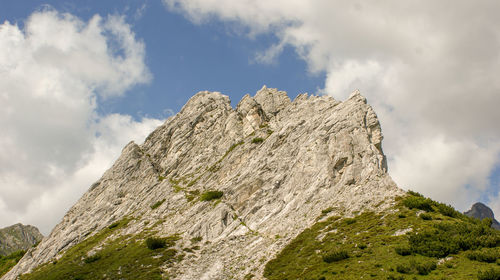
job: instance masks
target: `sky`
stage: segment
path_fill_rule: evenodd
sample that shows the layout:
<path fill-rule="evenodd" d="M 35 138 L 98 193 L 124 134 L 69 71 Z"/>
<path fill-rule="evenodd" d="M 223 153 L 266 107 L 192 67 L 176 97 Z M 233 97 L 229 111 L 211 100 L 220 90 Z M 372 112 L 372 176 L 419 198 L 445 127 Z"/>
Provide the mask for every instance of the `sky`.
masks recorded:
<path fill-rule="evenodd" d="M 500 81 L 497 77 L 500 72 L 500 3 L 496 1 L 385 1 L 275 0 L 126 0 L 120 1 L 0 0 L 0 181 L 0 228 L 18 222 L 35 225 L 46 235 L 60 221 L 65 213 L 112 164 L 129 140 L 140 144 L 148 134 L 168 117 L 178 112 L 191 96 L 202 90 L 218 91 L 229 96 L 234 106 L 247 93 L 253 94 L 264 85 L 286 91 L 292 99 L 300 93 L 328 95 L 342 101 L 355 89 L 359 89 L 376 111 L 381 123 L 384 136 L 383 149 L 388 158 L 389 173 L 401 188 L 415 190 L 465 212 L 475 201 L 482 201 L 500 214 Z"/>

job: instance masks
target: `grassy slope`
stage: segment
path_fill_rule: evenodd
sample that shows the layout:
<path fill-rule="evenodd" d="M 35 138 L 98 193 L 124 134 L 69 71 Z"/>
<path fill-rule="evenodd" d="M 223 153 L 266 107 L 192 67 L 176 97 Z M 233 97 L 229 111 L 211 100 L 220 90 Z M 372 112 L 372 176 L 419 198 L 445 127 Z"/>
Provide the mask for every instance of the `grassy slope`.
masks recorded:
<path fill-rule="evenodd" d="M 114 224 L 68 250 L 59 260 L 43 265 L 30 274 L 26 274 L 21 277 L 22 280 L 30 280 L 41 279 L 45 280 L 58 279 L 78 280 L 97 279 L 142 279 L 146 280 L 163 279 L 168 279 L 168 275 L 160 268 L 182 259 L 183 255 L 173 248 L 178 237 L 174 236 L 164 238 L 166 247 L 153 250 L 149 249 L 146 245 L 145 238 L 153 235 L 153 232 L 147 231 L 135 236 L 126 235 L 112 240 L 105 240 L 111 235 L 127 225 L 129 219 L 126 219 Z M 102 247 L 96 254 L 89 257 L 89 252 L 96 247 Z"/>
<path fill-rule="evenodd" d="M 0 256 L 0 277 L 4 275 L 6 273 L 21 259 L 25 252 L 26 251 L 19 251 L 11 254 L 7 256 Z"/>
<path fill-rule="evenodd" d="M 414 194 L 399 200 L 398 205 L 384 213 L 364 213 L 352 219 L 335 217 L 317 223 L 304 231 L 296 238 L 274 259 L 267 263 L 264 275 L 269 279 L 383 279 L 500 279 L 500 263 L 498 258 L 500 254 L 500 232 L 489 228 L 488 223 L 468 218 L 449 207 Z M 489 259 L 490 263 L 470 260 L 467 256 L 473 251 L 488 246 L 488 255 L 495 255 Z M 341 255 L 337 252 L 346 252 L 349 258 L 327 263 L 324 256 Z M 394 235 L 399 230 L 412 228 L 410 234 Z M 490 271 L 491 277 L 478 277 L 483 271 Z M 421 215 L 424 211 L 416 208 L 411 209 L 404 205 L 426 209 L 423 220 Z M 438 259 L 447 259 L 438 265 Z M 405 255 L 399 255 L 396 250 Z"/>

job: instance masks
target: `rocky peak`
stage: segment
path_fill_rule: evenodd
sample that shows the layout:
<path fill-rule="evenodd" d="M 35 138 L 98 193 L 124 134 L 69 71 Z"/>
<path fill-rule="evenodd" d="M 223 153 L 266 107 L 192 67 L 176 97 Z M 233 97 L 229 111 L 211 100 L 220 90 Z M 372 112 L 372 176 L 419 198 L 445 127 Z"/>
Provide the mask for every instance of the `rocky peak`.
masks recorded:
<path fill-rule="evenodd" d="M 203 239 L 199 250 L 171 267 L 165 267 L 165 273 L 171 273 L 173 279 L 241 279 L 249 273 L 261 277 L 265 263 L 302 231 L 316 222 L 324 209 L 331 209 L 327 215 L 350 216 L 360 211 L 385 209 L 394 203 L 393 197 L 403 194 L 387 173 L 386 160 L 381 148 L 382 135 L 376 114 L 359 92 L 355 92 L 347 101 L 340 102 L 330 97 L 301 94 L 291 102 L 285 92 L 264 87 L 254 96 L 246 95 L 233 110 L 228 97 L 217 92 L 199 92 L 191 98 L 178 114 L 172 117 L 150 134 L 142 145 L 128 144 L 117 161 L 68 212 L 63 219 L 43 242 L 23 258 L 3 279 L 12 279 L 42 264 L 61 257 L 68 249 L 92 236 L 125 217 L 134 217 L 117 236 L 113 235 L 108 242 L 120 235 L 137 235 L 153 228 L 160 236 L 179 235 L 182 246 L 191 246 L 192 238 Z M 212 202 L 203 200 L 202 195 L 209 191 L 216 191 L 223 196 Z"/>
<path fill-rule="evenodd" d="M 500 230 L 500 223 L 495 219 L 493 211 L 487 206 L 480 202 L 476 202 L 478 203 L 473 204 L 470 210 L 466 211 L 464 214 L 470 217 L 473 217 L 481 220 L 487 218 L 492 219 L 492 227 Z"/>
<path fill-rule="evenodd" d="M 14 252 L 21 250 L 26 250 L 30 248 L 35 244 L 42 240 L 43 236 L 36 227 L 29 225 L 24 225 L 20 223 L 14 225 L 0 229 L 0 255 L 8 255 Z"/>

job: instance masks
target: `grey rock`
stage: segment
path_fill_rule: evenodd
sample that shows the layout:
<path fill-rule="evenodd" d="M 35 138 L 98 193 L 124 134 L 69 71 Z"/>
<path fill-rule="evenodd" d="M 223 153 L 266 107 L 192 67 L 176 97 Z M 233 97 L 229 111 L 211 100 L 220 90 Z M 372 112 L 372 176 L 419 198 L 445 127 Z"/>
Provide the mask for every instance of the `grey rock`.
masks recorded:
<path fill-rule="evenodd" d="M 463 213 L 469 217 L 473 217 L 481 220 L 487 218 L 488 218 L 492 219 L 492 223 L 491 227 L 500 230 L 500 223 L 495 219 L 493 211 L 487 206 L 480 202 L 476 202 L 478 203 L 473 204 L 470 210 L 469 210 Z"/>
<path fill-rule="evenodd" d="M 22 250 L 27 250 L 37 243 L 42 240 L 43 236 L 36 227 L 29 225 L 23 225 L 19 223 L 14 225 L 0 229 L 0 255 L 8 255 L 14 252 Z"/>
<path fill-rule="evenodd" d="M 68 212 L 63 219 L 43 241 L 2 279 L 12 279 L 60 256 L 71 247 L 125 216 L 136 216 L 120 234 L 132 234 L 142 232 L 146 224 L 154 224 L 160 235 L 181 234 L 180 243 L 189 245 L 193 237 L 202 237 L 201 247 L 194 257 L 187 258 L 168 269 L 175 272 L 175 279 L 242 279 L 248 272 L 257 276 L 253 279 L 260 279 L 266 262 L 271 259 L 302 231 L 315 223 L 324 208 L 333 208 L 329 215 L 351 216 L 360 211 L 370 210 L 381 211 L 394 204 L 394 197 L 403 194 L 387 173 L 387 167 L 381 144 L 382 134 L 376 114 L 359 92 L 354 92 L 348 100 L 340 102 L 330 97 L 301 94 L 292 102 L 284 92 L 264 87 L 253 97 L 246 95 L 233 110 L 229 98 L 217 92 L 200 92 L 191 98 L 178 114 L 172 117 L 150 134 L 141 146 L 131 142 L 124 148 L 120 157 Z M 201 193 L 207 190 L 218 190 L 224 192 L 220 202 L 203 202 L 193 195 L 197 191 Z M 154 210 L 149 206 L 164 199 L 164 203 Z"/>

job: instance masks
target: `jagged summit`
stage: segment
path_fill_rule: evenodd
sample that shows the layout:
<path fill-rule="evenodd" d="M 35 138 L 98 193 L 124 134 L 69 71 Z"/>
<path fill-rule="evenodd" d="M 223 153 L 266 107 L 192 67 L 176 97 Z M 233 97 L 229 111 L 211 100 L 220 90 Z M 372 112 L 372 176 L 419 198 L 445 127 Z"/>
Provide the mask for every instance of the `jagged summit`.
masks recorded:
<path fill-rule="evenodd" d="M 470 210 L 466 211 L 464 214 L 471 217 L 477 218 L 482 220 L 483 219 L 487 218 L 492 219 L 492 224 L 491 226 L 496 229 L 500 230 L 500 223 L 495 219 L 493 211 L 489 207 L 484 204 L 480 202 L 476 202 L 478 203 L 473 204 Z"/>
<path fill-rule="evenodd" d="M 163 265 L 160 270 L 171 279 L 241 279 L 250 273 L 260 280 L 266 262 L 302 231 L 313 224 L 324 209 L 330 208 L 329 215 L 349 216 L 360 211 L 385 209 L 395 202 L 390 198 L 403 194 L 388 175 L 386 161 L 381 145 L 382 135 L 376 114 L 357 91 L 347 100 L 341 103 L 328 96 L 310 96 L 301 93 L 292 102 L 285 92 L 264 87 L 253 96 L 245 95 L 235 108 L 231 107 L 229 98 L 221 93 L 204 91 L 193 96 L 180 111 L 151 133 L 141 146 L 131 142 L 124 148 L 120 157 L 68 212 L 47 238 L 34 249 L 29 251 L 19 264 L 2 279 L 10 279 L 64 255 L 70 248 L 104 232 L 111 226 L 127 217 L 128 223 L 86 253 L 92 255 L 120 238 L 142 238 L 151 234 L 162 236 L 176 235 L 180 239 L 174 243 L 179 253 L 185 248 L 198 248 L 176 262 Z M 203 240 L 195 244 L 193 240 Z"/>
<path fill-rule="evenodd" d="M 8 255 L 16 251 L 28 249 L 41 240 L 43 236 L 36 227 L 29 225 L 25 225 L 18 223 L 11 226 L 0 229 L 0 255 Z"/>

